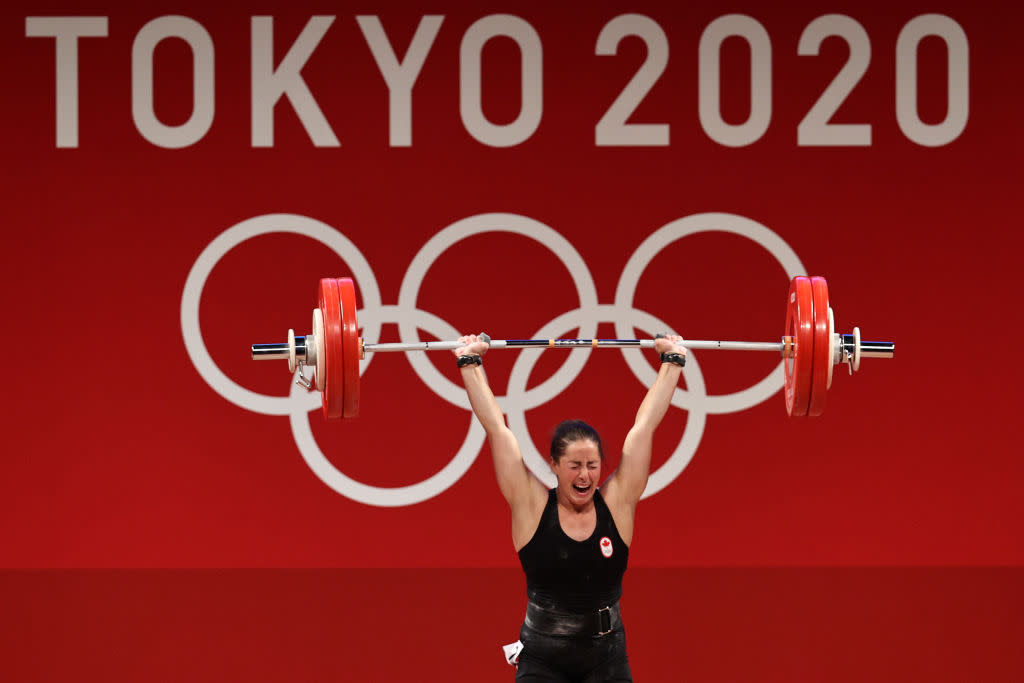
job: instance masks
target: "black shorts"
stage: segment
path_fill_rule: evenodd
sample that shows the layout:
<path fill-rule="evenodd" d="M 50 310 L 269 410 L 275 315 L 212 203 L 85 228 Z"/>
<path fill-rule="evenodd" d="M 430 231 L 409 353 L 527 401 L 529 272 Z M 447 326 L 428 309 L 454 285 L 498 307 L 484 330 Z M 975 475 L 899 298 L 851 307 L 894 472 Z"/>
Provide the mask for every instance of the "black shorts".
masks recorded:
<path fill-rule="evenodd" d="M 626 653 L 625 632 L 621 625 L 607 635 L 578 638 L 545 635 L 535 632 L 524 624 L 519 635 L 524 647 L 519 658 L 515 680 L 536 683 L 632 683 L 632 677 Z"/>

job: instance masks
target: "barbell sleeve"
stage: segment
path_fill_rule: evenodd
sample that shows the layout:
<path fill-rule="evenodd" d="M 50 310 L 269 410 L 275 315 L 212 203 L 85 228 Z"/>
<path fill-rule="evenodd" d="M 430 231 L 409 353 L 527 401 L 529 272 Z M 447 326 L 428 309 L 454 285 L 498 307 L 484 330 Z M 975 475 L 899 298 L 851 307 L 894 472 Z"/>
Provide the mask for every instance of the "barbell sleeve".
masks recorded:
<path fill-rule="evenodd" d="M 894 342 L 886 341 L 870 341 L 860 340 L 860 354 L 862 357 L 877 358 L 894 358 Z M 843 333 L 842 337 L 844 345 L 851 349 L 855 343 L 853 335 Z"/>
<path fill-rule="evenodd" d="M 274 343 L 272 344 L 253 344 L 251 348 L 252 360 L 284 360 L 289 358 L 289 345 L 286 343 Z M 299 339 L 302 339 L 304 344 L 304 337 L 296 337 L 296 343 L 298 347 Z M 302 356 L 304 357 L 305 353 L 303 348 Z"/>

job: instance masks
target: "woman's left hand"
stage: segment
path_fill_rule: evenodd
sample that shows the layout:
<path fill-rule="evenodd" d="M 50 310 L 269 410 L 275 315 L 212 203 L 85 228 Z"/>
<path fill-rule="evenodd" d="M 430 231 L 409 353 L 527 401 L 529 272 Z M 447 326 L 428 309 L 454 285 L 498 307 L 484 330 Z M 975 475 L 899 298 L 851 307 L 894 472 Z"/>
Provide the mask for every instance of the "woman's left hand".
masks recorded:
<path fill-rule="evenodd" d="M 683 338 L 678 335 L 663 335 L 655 338 L 655 349 L 659 354 L 666 353 L 674 353 L 686 356 L 687 352 L 685 347 L 682 346 Z"/>

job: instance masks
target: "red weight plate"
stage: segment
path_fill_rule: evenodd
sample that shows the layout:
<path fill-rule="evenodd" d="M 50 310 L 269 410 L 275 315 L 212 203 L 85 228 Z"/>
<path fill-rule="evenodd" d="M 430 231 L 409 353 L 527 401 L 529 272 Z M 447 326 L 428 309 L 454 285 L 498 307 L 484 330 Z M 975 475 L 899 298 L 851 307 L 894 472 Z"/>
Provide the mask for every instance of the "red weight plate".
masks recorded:
<path fill-rule="evenodd" d="M 796 292 L 796 277 L 791 282 L 787 298 L 787 306 L 784 330 L 784 345 L 783 360 L 785 381 L 784 386 L 784 395 L 787 413 L 792 417 L 794 400 L 794 385 L 796 381 L 795 371 L 795 329 L 797 317 L 796 306 L 797 297 Z"/>
<path fill-rule="evenodd" d="M 827 281 L 822 277 L 812 277 L 811 281 L 813 305 L 813 319 L 814 341 L 813 362 L 811 382 L 811 388 L 807 414 L 811 416 L 820 416 L 824 410 L 828 388 L 828 379 L 829 369 L 832 362 L 828 314 L 829 304 Z"/>
<path fill-rule="evenodd" d="M 786 335 L 793 339 L 793 349 L 790 357 L 784 359 L 785 379 L 785 394 L 787 411 L 790 416 L 806 416 L 811 385 L 814 335 L 813 326 L 813 300 L 811 284 L 809 278 L 802 276 L 793 277 L 790 288 L 785 327 Z"/>
<path fill-rule="evenodd" d="M 340 296 L 336 280 L 332 278 L 322 278 L 319 285 L 319 307 L 322 314 L 324 326 L 324 362 L 325 378 L 322 393 L 322 408 L 325 419 L 333 419 L 343 417 L 344 365 L 343 336 Z"/>
<path fill-rule="evenodd" d="M 357 417 L 359 409 L 359 388 L 360 374 L 359 361 L 360 357 L 359 348 L 359 330 L 356 315 L 356 296 L 353 281 L 349 278 L 338 278 L 337 283 L 341 301 L 342 331 L 342 337 L 344 370 L 343 417 L 348 418 Z"/>

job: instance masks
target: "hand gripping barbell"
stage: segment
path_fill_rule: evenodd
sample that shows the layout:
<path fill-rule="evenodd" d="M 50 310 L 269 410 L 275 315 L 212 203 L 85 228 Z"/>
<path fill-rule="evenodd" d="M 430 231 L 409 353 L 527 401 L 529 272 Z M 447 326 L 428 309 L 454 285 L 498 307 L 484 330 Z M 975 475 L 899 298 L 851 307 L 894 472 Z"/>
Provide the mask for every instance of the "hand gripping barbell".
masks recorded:
<path fill-rule="evenodd" d="M 752 342 L 684 340 L 681 346 L 696 350 L 714 350 L 774 351 L 784 358 L 786 411 L 791 417 L 822 415 L 835 364 L 846 363 L 851 374 L 859 369 L 863 357 L 890 358 L 894 356 L 894 342 L 863 341 L 856 326 L 850 334 L 836 334 L 825 278 L 798 276 L 791 280 L 787 304 L 784 335 L 780 342 Z M 297 337 L 290 328 L 287 343 L 252 344 L 251 353 L 254 360 L 287 359 L 290 373 L 300 369 L 298 384 L 321 392 L 323 413 L 327 419 L 356 417 L 359 407 L 359 362 L 366 352 L 453 350 L 462 345 L 457 341 L 398 343 L 367 343 L 359 336 L 356 315 L 356 299 L 353 281 L 348 278 L 323 278 L 319 282 L 318 307 L 313 310 L 312 333 Z M 512 339 L 489 341 L 490 348 L 654 348 L 654 339 Z M 302 371 L 305 366 L 313 369 L 312 380 L 306 378 Z"/>

